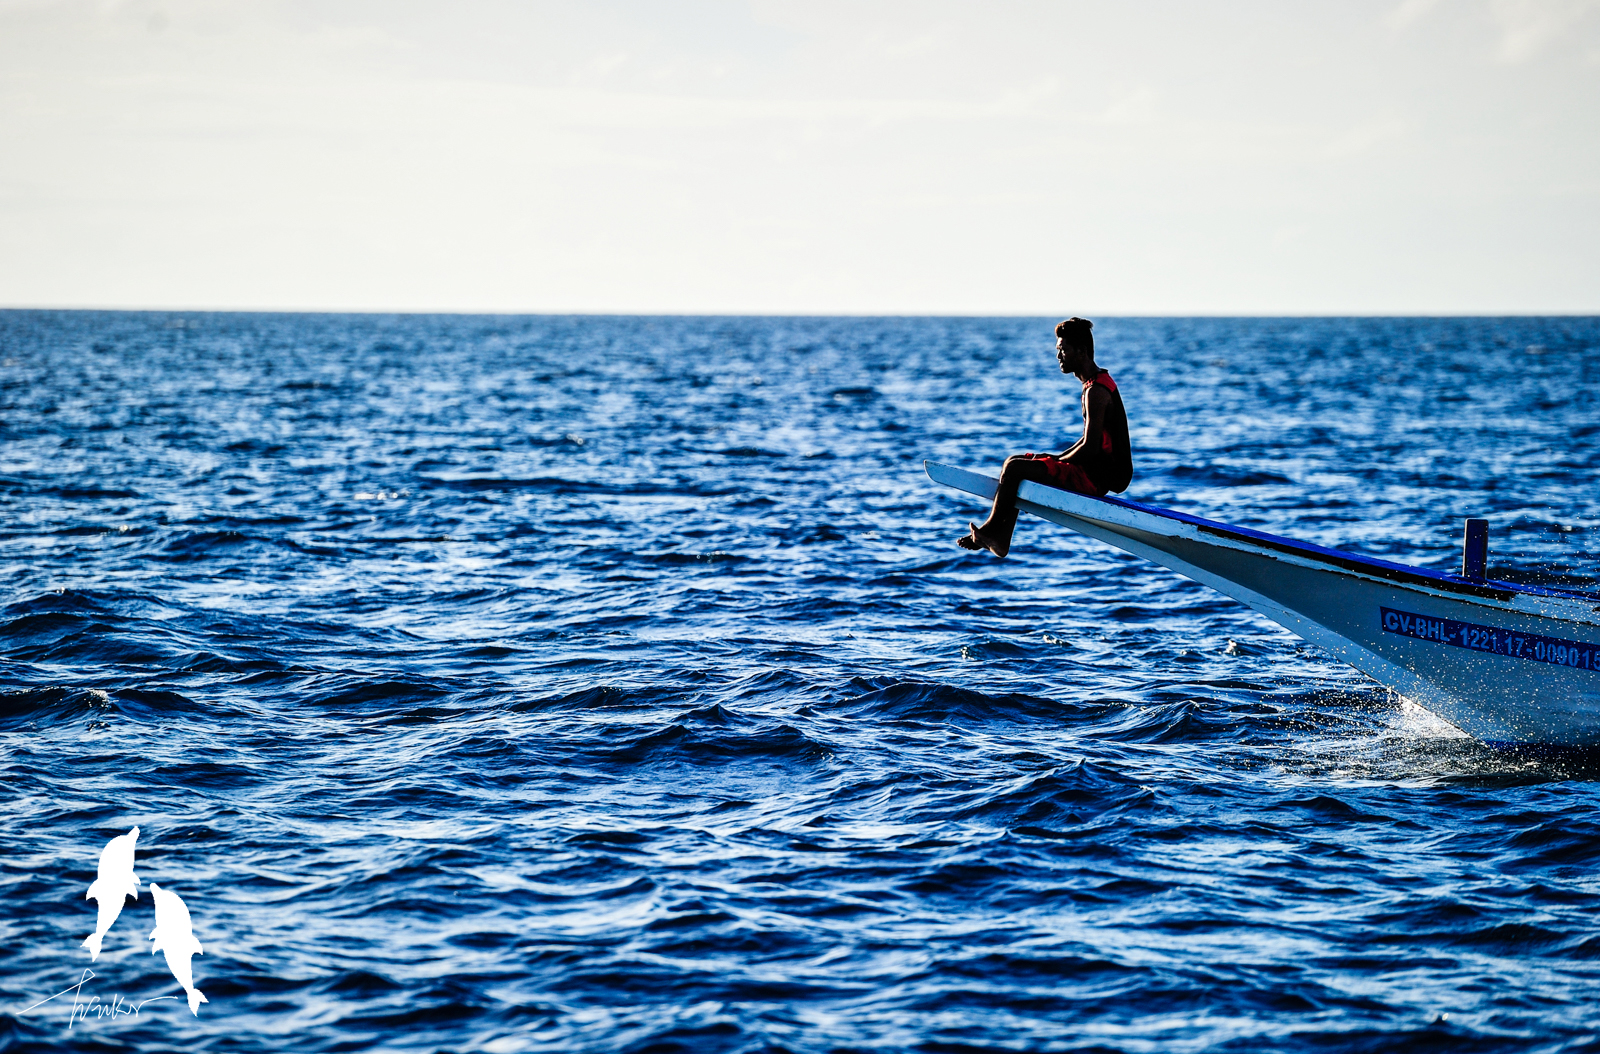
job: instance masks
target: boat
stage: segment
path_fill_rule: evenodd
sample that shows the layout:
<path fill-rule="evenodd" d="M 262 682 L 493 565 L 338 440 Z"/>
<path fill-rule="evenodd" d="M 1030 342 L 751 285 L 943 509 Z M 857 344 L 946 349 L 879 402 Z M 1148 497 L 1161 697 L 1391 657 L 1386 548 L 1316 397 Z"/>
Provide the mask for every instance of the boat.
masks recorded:
<path fill-rule="evenodd" d="M 1377 559 L 1114 497 L 1093 497 L 1024 481 L 1017 492 L 1019 509 L 1157 563 L 1229 596 L 1490 746 L 1589 749 L 1600 747 L 1600 593 L 1494 580 L 1486 575 L 1486 523 L 1468 520 L 1461 573 L 1448 573 Z M 998 482 L 993 476 L 927 461 L 924 470 L 934 482 L 991 501 Z"/>

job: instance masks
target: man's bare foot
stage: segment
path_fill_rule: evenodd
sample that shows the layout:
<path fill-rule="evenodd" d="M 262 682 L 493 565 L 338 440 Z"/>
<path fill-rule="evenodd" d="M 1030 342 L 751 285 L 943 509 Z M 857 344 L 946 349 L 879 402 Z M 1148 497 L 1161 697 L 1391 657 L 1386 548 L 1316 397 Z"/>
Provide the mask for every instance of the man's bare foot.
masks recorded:
<path fill-rule="evenodd" d="M 969 534 L 958 539 L 958 544 L 965 549 L 974 550 L 986 549 L 999 558 L 1004 558 L 1009 550 L 1009 544 L 1002 544 L 983 531 L 974 523 L 969 522 Z"/>

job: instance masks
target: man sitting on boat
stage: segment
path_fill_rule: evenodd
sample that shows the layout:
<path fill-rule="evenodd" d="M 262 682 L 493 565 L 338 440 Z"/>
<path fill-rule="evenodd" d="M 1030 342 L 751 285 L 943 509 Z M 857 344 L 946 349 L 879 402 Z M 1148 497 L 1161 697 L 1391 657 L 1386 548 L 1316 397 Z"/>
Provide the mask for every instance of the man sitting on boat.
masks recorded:
<path fill-rule="evenodd" d="M 1082 383 L 1083 436 L 1062 454 L 1027 453 L 1011 456 L 1004 462 L 990 515 L 982 525 L 969 524 L 970 532 L 957 543 L 969 550 L 987 549 L 999 557 L 1006 557 L 1017 520 L 1016 497 L 1020 483 L 1027 480 L 1068 491 L 1098 496 L 1127 489 L 1133 475 L 1125 409 L 1116 385 L 1109 373 L 1095 364 L 1091 321 L 1074 316 L 1056 325 L 1057 360 L 1063 373 L 1074 374 Z"/>

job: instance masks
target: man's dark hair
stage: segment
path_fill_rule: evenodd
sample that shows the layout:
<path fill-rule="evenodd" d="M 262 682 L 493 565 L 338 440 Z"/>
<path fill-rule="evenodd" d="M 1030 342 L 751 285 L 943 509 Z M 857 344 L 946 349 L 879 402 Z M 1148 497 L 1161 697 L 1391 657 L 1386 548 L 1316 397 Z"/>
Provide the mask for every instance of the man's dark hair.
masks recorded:
<path fill-rule="evenodd" d="M 1094 350 L 1094 340 L 1091 332 L 1093 323 L 1089 320 L 1075 316 L 1059 323 L 1055 328 L 1055 336 L 1065 340 L 1068 345 L 1085 349 L 1092 357 Z"/>

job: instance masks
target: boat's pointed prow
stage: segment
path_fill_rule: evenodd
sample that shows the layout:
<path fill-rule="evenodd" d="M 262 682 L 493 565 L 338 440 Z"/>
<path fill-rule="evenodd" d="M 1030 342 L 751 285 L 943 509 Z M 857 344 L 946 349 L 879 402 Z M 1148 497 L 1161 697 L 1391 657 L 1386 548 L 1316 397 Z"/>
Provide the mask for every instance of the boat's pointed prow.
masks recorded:
<path fill-rule="evenodd" d="M 1018 491 L 1018 508 L 1148 559 L 1229 595 L 1485 741 L 1585 747 L 1600 745 L 1600 596 L 1499 582 L 1394 563 L 1112 497 L 1093 497 L 1024 482 Z M 930 480 L 988 501 L 999 482 L 994 477 L 929 461 L 924 466 Z"/>
<path fill-rule="evenodd" d="M 995 478 L 972 471 L 925 460 L 924 464 L 925 472 L 933 482 L 990 500 L 994 497 L 999 481 Z"/>

